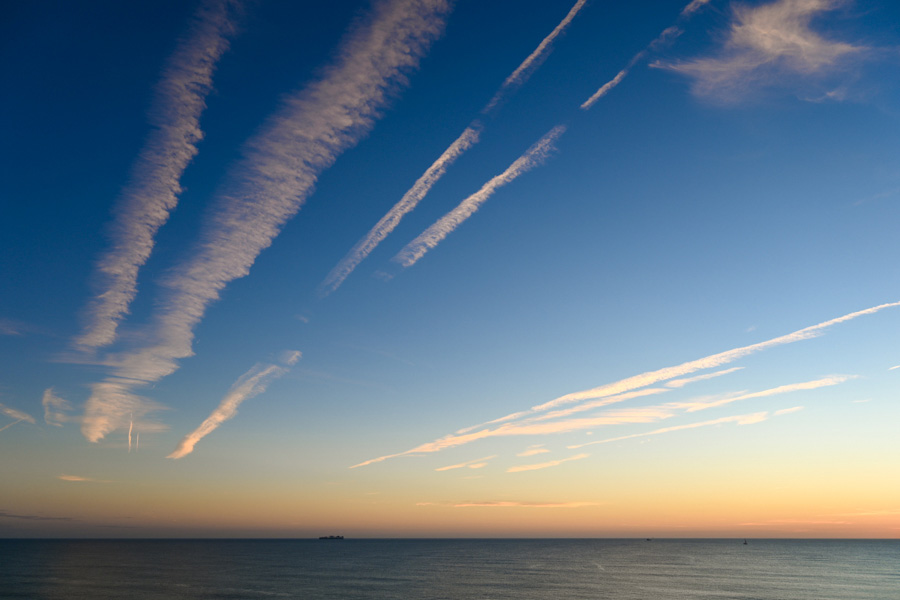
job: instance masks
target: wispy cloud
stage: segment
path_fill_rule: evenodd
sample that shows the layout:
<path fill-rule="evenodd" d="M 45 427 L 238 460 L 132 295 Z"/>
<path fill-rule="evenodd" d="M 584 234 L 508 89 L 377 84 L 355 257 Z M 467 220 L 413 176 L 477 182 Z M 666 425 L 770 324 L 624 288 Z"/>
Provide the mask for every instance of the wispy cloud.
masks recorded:
<path fill-rule="evenodd" d="M 688 378 L 677 379 L 669 381 L 665 384 L 667 387 L 674 388 L 680 388 L 693 383 L 718 377 L 741 370 L 744 367 L 735 367 L 715 372 L 696 376 Z"/>
<path fill-rule="evenodd" d="M 599 503 L 591 502 L 532 502 L 510 501 L 475 501 L 473 502 L 445 503 L 433 502 L 422 502 L 415 504 L 418 506 L 442 506 L 454 508 L 578 508 L 592 506 L 599 506 Z"/>
<path fill-rule="evenodd" d="M 671 379 L 683 377 L 697 371 L 719 367 L 756 353 L 776 347 L 818 337 L 829 327 L 855 319 L 859 317 L 876 313 L 888 308 L 900 306 L 900 302 L 892 302 L 847 314 L 791 333 L 754 344 L 737 348 L 673 366 L 647 372 L 588 390 L 568 394 L 533 407 L 529 411 L 515 413 L 515 417 L 519 418 L 525 414 L 545 411 L 566 404 L 613 395 L 636 389 Z"/>
<path fill-rule="evenodd" d="M 507 473 L 523 472 L 527 471 L 540 470 L 555 467 L 567 462 L 579 460 L 589 457 L 590 455 L 585 453 L 581 453 L 567 458 L 534 464 L 514 466 L 507 469 Z"/>
<path fill-rule="evenodd" d="M 840 384 L 852 378 L 851 376 L 835 375 L 811 381 L 780 386 L 762 391 L 733 396 L 712 400 L 691 401 L 671 403 L 670 406 L 692 412 L 721 406 L 735 402 L 799 391 L 811 390 Z"/>
<path fill-rule="evenodd" d="M 112 246 L 99 261 L 97 276 L 100 292 L 88 305 L 86 329 L 74 342 L 80 348 L 94 348 L 109 345 L 114 341 L 119 323 L 129 311 L 129 307 L 137 292 L 138 270 L 146 263 L 153 249 L 155 235 L 178 203 L 181 175 L 197 153 L 197 145 L 204 135 L 198 123 L 206 106 L 205 99 L 212 88 L 212 77 L 219 59 L 229 46 L 229 37 L 236 31 L 235 21 L 241 6 L 239 0 L 208 0 L 199 7 L 189 34 L 183 39 L 170 59 L 156 90 L 156 98 L 151 113 L 153 130 L 133 168 L 131 181 L 124 191 L 117 207 L 112 229 Z"/>
<path fill-rule="evenodd" d="M 102 480 L 93 478 L 71 475 L 66 475 L 64 474 L 57 477 L 60 480 L 70 482 L 102 483 L 110 483 L 110 480 Z"/>
<path fill-rule="evenodd" d="M 669 390 L 661 388 L 646 388 L 648 389 L 638 390 L 611 396 L 598 400 L 583 403 L 576 406 L 557 410 L 546 413 L 530 418 L 525 422 L 531 422 L 555 419 L 568 416 L 576 413 L 594 409 L 625 401 L 657 394 L 668 392 Z"/>
<path fill-rule="evenodd" d="M 767 419 L 768 411 L 763 411 L 755 413 L 733 416 L 724 417 L 707 421 L 656 429 L 648 432 L 634 434 L 568 446 L 569 449 L 576 449 L 592 445 L 608 443 L 643 437 L 658 435 L 672 432 L 711 426 L 727 423 L 735 423 L 741 425 L 747 425 L 759 423 Z"/>
<path fill-rule="evenodd" d="M 200 246 L 165 283 L 169 290 L 155 315 L 156 343 L 117 358 L 114 377 L 97 387 L 87 403 L 83 432 L 88 440 L 97 441 L 122 423 L 123 407 L 135 404 L 134 386 L 159 380 L 178 369 L 177 360 L 192 355 L 193 329 L 201 321 L 209 304 L 215 301 L 229 282 L 247 275 L 260 252 L 270 245 L 288 219 L 295 215 L 312 192 L 320 172 L 331 166 L 342 152 L 356 144 L 372 127 L 392 96 L 406 81 L 405 75 L 416 67 L 432 41 L 441 33 L 451 5 L 445 0 L 395 0 L 376 3 L 369 17 L 358 20 L 344 38 L 334 60 L 320 78 L 284 101 L 283 106 L 248 144 L 243 161 L 231 175 L 231 184 L 217 197 L 215 216 L 206 224 Z M 107 395 L 103 385 L 113 386 L 116 395 Z"/>
<path fill-rule="evenodd" d="M 49 425 L 61 427 L 63 423 L 75 421 L 80 423 L 80 418 L 71 415 L 66 412 L 72 410 L 71 404 L 66 400 L 56 395 L 53 388 L 49 388 L 44 391 L 42 399 L 42 404 L 44 411 L 44 420 Z"/>
<path fill-rule="evenodd" d="M 506 95 L 522 86 L 536 69 L 543 63 L 550 51 L 555 40 L 568 26 L 585 4 L 587 0 L 578 0 L 572 7 L 568 13 L 552 32 L 545 37 L 537 47 L 507 78 L 489 102 L 482 110 L 482 114 L 488 114 L 500 104 Z"/>
<path fill-rule="evenodd" d="M 506 423 L 497 427 L 463 434 L 452 434 L 418 446 L 407 451 L 371 459 L 349 467 L 357 468 L 399 457 L 420 455 L 437 452 L 483 439 L 500 437 L 548 435 L 566 433 L 604 426 L 653 422 L 672 417 L 676 414 L 673 410 L 662 407 L 639 408 L 612 410 L 593 417 L 570 419 L 553 422 L 539 422 L 527 421 L 519 423 Z"/>
<path fill-rule="evenodd" d="M 134 388 L 142 382 L 133 379 L 114 377 L 91 385 L 91 395 L 87 403 L 85 413 L 81 419 L 81 431 L 89 441 L 96 442 L 103 438 L 108 432 L 125 427 L 131 428 L 133 423 L 137 423 L 139 430 L 153 432 L 166 431 L 168 427 L 150 418 L 151 413 L 164 409 L 162 405 L 135 393 Z"/>
<path fill-rule="evenodd" d="M 429 250 L 435 247 L 482 206 L 497 189 L 513 181 L 521 175 L 542 164 L 555 148 L 554 144 L 565 131 L 565 126 L 557 126 L 546 134 L 502 173 L 488 181 L 481 189 L 464 200 L 453 210 L 440 219 L 411 242 L 395 256 L 392 260 L 406 267 L 412 266 Z"/>
<path fill-rule="evenodd" d="M 459 157 L 478 142 L 483 125 L 480 120 L 474 119 L 463 132 L 441 155 L 390 210 L 344 257 L 330 272 L 318 287 L 319 296 L 324 297 L 335 291 L 352 272 L 396 227 L 404 216 L 414 209 Z M 523 85 L 544 60 L 552 48 L 552 43 L 568 26 L 587 1 L 578 0 L 565 17 L 554 29 L 503 83 L 480 113 L 485 115 L 497 109 L 503 99 Z M 382 273 L 386 277 L 390 279 L 390 275 Z"/>
<path fill-rule="evenodd" d="M 536 455 L 550 452 L 551 451 L 543 447 L 543 444 L 530 445 L 525 451 L 516 454 L 517 457 L 528 457 Z"/>
<path fill-rule="evenodd" d="M 436 468 L 435 471 L 444 471 L 465 468 L 475 469 L 482 468 L 487 465 L 487 461 L 494 459 L 498 455 L 492 455 L 486 457 L 472 460 L 444 467 Z"/>
<path fill-rule="evenodd" d="M 25 328 L 22 323 L 11 319 L 4 318 L 0 318 L 0 335 L 5 336 L 19 336 L 23 335 Z"/>
<path fill-rule="evenodd" d="M 598 399 L 607 400 L 659 382 L 683 377 L 700 370 L 716 368 L 761 351 L 819 336 L 829 327 L 890 308 L 900 306 L 900 302 L 893 302 L 850 313 L 791 333 L 754 344 L 737 348 L 674 366 L 647 372 L 595 388 L 565 395 L 523 411 L 516 412 L 479 426 L 463 428 L 454 433 L 405 451 L 368 460 L 350 467 L 357 468 L 397 457 L 436 452 L 488 438 L 515 435 L 546 435 L 588 429 L 595 427 L 629 423 L 648 423 L 672 417 L 687 406 L 673 403 L 661 406 L 612 411 L 588 418 L 554 421 L 544 420 L 535 416 L 568 404 L 582 405 L 587 401 Z M 836 384 L 846 380 L 847 376 L 832 377 L 749 394 L 734 394 L 705 402 L 705 407 L 729 403 L 737 400 Z M 567 410 L 556 415 L 563 416 L 576 412 Z"/>
<path fill-rule="evenodd" d="M 426 171 L 404 195 L 348 253 L 331 271 L 318 288 L 319 295 L 323 297 L 336 290 L 356 267 L 363 260 L 394 230 L 404 216 L 413 210 L 459 156 L 478 142 L 482 125 L 477 120 L 466 128 L 463 132 Z"/>
<path fill-rule="evenodd" d="M 861 54 L 866 48 L 844 42 L 829 40 L 816 33 L 810 26 L 813 19 L 844 4 L 842 0 L 780 0 L 754 7 L 739 4 L 733 4 L 733 20 L 727 40 L 717 56 L 670 64 L 657 63 L 653 66 L 666 68 L 693 77 L 693 93 L 725 101 L 739 100 L 749 91 L 785 81 L 796 82 L 798 77 L 809 77 L 827 74 L 841 67 L 844 60 Z"/>
<path fill-rule="evenodd" d="M 773 416 L 780 416 L 795 413 L 800 411 L 804 409 L 802 405 L 793 407 L 777 410 L 773 413 Z"/>
<path fill-rule="evenodd" d="M 2 429 L 5 429 L 15 424 L 23 421 L 34 424 L 36 420 L 30 415 L 17 409 L 0 404 L 0 413 L 16 421 L 15 422 L 7 425 Z"/>
<path fill-rule="evenodd" d="M 603 84 L 593 95 L 580 105 L 581 110 L 588 110 L 600 99 L 621 83 L 633 67 L 652 50 L 657 50 L 663 46 L 670 43 L 684 32 L 680 24 L 711 0 L 692 0 L 680 13 L 675 25 L 670 26 L 663 31 L 643 49 L 636 53 L 622 69 L 609 81 Z"/>
<path fill-rule="evenodd" d="M 290 366 L 295 365 L 302 355 L 299 351 L 290 351 L 282 365 L 271 364 L 267 365 L 257 365 L 238 379 L 211 415 L 204 420 L 198 428 L 184 437 L 176 449 L 167 458 L 178 459 L 192 452 L 196 444 L 204 437 L 216 429 L 223 423 L 236 415 L 238 407 L 246 400 L 263 393 L 271 382 L 288 372 Z"/>

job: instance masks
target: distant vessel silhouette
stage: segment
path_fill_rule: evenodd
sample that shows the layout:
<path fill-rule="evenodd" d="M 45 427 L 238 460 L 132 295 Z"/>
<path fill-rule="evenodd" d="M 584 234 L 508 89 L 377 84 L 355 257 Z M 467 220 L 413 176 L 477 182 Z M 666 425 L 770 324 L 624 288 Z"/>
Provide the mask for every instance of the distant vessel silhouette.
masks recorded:
<path fill-rule="evenodd" d="M 345 536 L 339 535 L 331 535 L 329 536 L 321 536 L 317 539 L 324 540 L 343 540 Z"/>
<path fill-rule="evenodd" d="M 748 543 L 746 539 L 743 541 L 743 545 L 748 545 Z"/>

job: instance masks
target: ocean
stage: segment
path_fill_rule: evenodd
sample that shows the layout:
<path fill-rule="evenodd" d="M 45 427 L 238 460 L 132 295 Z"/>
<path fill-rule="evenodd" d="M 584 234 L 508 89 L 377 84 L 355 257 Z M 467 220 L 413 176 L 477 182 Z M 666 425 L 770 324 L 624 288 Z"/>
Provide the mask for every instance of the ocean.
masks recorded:
<path fill-rule="evenodd" d="M 641 600 L 734 599 L 763 600 L 900 600 L 900 540 L 749 540 L 746 546 L 742 540 L 344 540 L 0 540 L 0 597 L 38 599 L 240 599 L 273 598 L 364 600 L 500 600 L 561 600 L 592 599 Z"/>

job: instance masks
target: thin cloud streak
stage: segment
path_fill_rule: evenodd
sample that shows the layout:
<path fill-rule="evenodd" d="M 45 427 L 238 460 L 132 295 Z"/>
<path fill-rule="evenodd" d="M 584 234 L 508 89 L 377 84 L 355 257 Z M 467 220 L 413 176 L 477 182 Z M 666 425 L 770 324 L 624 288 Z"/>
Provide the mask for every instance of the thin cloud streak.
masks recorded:
<path fill-rule="evenodd" d="M 757 392 L 751 393 L 709 401 L 678 402 L 668 404 L 674 408 L 682 409 L 689 413 L 721 406 L 743 400 L 759 398 L 798 391 L 806 391 L 840 384 L 853 378 L 849 376 L 830 376 L 812 381 L 785 385 Z"/>
<path fill-rule="evenodd" d="M 223 423 L 236 415 L 238 407 L 246 400 L 262 394 L 273 380 L 282 376 L 300 359 L 301 354 L 298 350 L 289 353 L 284 365 L 271 364 L 266 366 L 257 365 L 238 379 L 214 411 L 195 430 L 184 437 L 175 450 L 167 458 L 178 459 L 190 454 L 201 439 L 216 429 Z"/>
<path fill-rule="evenodd" d="M 25 420 L 26 419 L 19 419 L 17 420 L 7 424 L 2 427 L 0 427 L 0 432 L 1 432 Z"/>
<path fill-rule="evenodd" d="M 472 460 L 448 466 L 437 468 L 434 470 L 439 472 L 463 468 L 472 468 L 472 469 L 485 467 L 488 461 L 497 457 L 497 455 L 492 455 L 486 457 Z"/>
<path fill-rule="evenodd" d="M 648 432 L 634 434 L 601 440 L 581 444 L 566 446 L 570 449 L 577 449 L 592 445 L 603 444 L 637 438 L 658 435 L 671 432 L 717 425 L 727 423 L 736 423 L 740 425 L 747 425 L 759 423 L 767 419 L 768 411 L 763 411 L 755 413 L 733 416 L 724 417 L 717 419 L 701 422 L 663 428 L 658 429 Z"/>
<path fill-rule="evenodd" d="M 598 100 L 606 95 L 623 81 L 635 64 L 642 59 L 652 50 L 657 50 L 662 46 L 671 42 L 683 33 L 680 24 L 711 0 L 692 0 L 680 13 L 675 25 L 669 27 L 662 32 L 643 49 L 634 55 L 629 61 L 624 68 L 619 71 L 614 78 L 604 84 L 590 97 L 579 106 L 583 110 L 589 110 Z"/>
<path fill-rule="evenodd" d="M 524 451 L 516 454 L 517 457 L 528 457 L 536 455 L 550 452 L 550 450 L 543 447 L 543 444 L 539 444 L 530 446 Z"/>
<path fill-rule="evenodd" d="M 85 477 L 72 475 L 67 475 L 63 474 L 58 476 L 57 479 L 64 481 L 71 482 L 101 483 L 110 483 L 110 480 L 103 480 Z"/>
<path fill-rule="evenodd" d="M 183 39 L 170 59 L 156 90 L 156 100 L 150 116 L 154 129 L 133 167 L 131 181 L 123 193 L 114 217 L 112 246 L 98 262 L 97 275 L 102 291 L 90 301 L 87 309 L 88 323 L 83 333 L 74 340 L 77 347 L 88 349 L 109 345 L 115 340 L 117 328 L 137 293 L 138 271 L 147 261 L 154 247 L 154 237 L 176 206 L 181 192 L 180 180 L 188 165 L 198 152 L 197 145 L 204 136 L 199 124 L 200 117 L 206 106 L 205 98 L 212 89 L 212 77 L 219 59 L 229 46 L 229 37 L 236 32 L 235 19 L 242 6 L 237 0 L 211 0 L 203 3 L 195 16 L 191 33 Z"/>
<path fill-rule="evenodd" d="M 892 302 L 847 314 L 791 333 L 754 344 L 737 348 L 673 366 L 647 372 L 612 383 L 588 390 L 564 395 L 545 403 L 532 407 L 528 413 L 541 412 L 562 405 L 621 393 L 671 379 L 685 376 L 700 370 L 719 367 L 750 355 L 775 347 L 818 337 L 829 327 L 890 308 L 900 306 L 900 302 Z M 518 419 L 523 413 L 516 413 Z"/>
<path fill-rule="evenodd" d="M 370 16 L 356 23 L 345 37 L 331 66 L 324 70 L 321 78 L 289 98 L 249 144 L 241 163 L 231 177 L 233 183 L 216 200 L 217 213 L 205 227 L 203 239 L 194 255 L 174 271 L 166 284 L 170 291 L 155 315 L 156 343 L 118 358 L 114 376 L 103 383 L 119 385 L 116 398 L 105 395 L 101 384 L 88 399 L 83 434 L 91 441 L 99 441 L 111 430 L 122 426 L 122 405 L 134 404 L 135 396 L 127 397 L 134 386 L 161 379 L 178 369 L 177 360 L 192 356 L 193 330 L 230 281 L 246 276 L 259 254 L 272 243 L 285 223 L 296 214 L 313 191 L 319 174 L 335 162 L 338 156 L 369 132 L 394 93 L 406 83 L 406 74 L 415 68 L 433 40 L 441 34 L 451 5 L 445 0 L 395 0 L 376 3 Z"/>
<path fill-rule="evenodd" d="M 426 171 L 404 195 L 398 203 L 362 238 L 332 270 L 318 288 L 319 297 L 324 297 L 336 290 L 356 267 L 363 260 L 394 230 L 404 216 L 414 209 L 457 158 L 478 142 L 482 127 L 481 123 L 476 120 L 466 128 L 463 132 Z"/>
<path fill-rule="evenodd" d="M 36 422 L 34 418 L 25 412 L 0 404 L 0 412 L 9 418 L 17 420 L 17 422 L 25 421 L 33 424 Z"/>
<path fill-rule="evenodd" d="M 525 418 L 567 404 L 589 400 L 607 398 L 675 378 L 685 376 L 700 370 L 719 367 L 758 352 L 782 345 L 818 337 L 829 327 L 890 308 L 900 306 L 900 302 L 893 302 L 850 313 L 785 335 L 747 346 L 737 348 L 674 366 L 647 372 L 592 389 L 565 395 L 525 411 L 520 411 L 487 423 L 497 427 L 480 429 L 484 425 L 461 429 L 454 433 L 416 447 L 407 451 L 371 459 L 349 467 L 356 468 L 403 456 L 435 452 L 491 437 L 514 435 L 538 435 L 567 432 L 599 426 L 626 423 L 650 422 L 671 417 L 677 408 L 671 405 L 634 410 L 630 412 L 612 411 L 597 417 L 544 423 L 534 418 Z M 734 396 L 728 396 L 726 401 L 733 401 Z"/>
<path fill-rule="evenodd" d="M 476 118 L 464 131 L 425 172 L 394 206 L 347 254 L 329 273 L 317 289 L 319 296 L 324 298 L 336 290 L 357 266 L 392 232 L 407 213 L 411 212 L 459 157 L 478 142 L 483 123 Z M 541 64 L 551 49 L 553 41 L 561 34 L 585 4 L 587 0 L 578 0 L 566 16 L 557 26 L 502 84 L 491 100 L 481 111 L 484 116 L 493 111 L 499 106 L 501 100 L 522 86 Z"/>
<path fill-rule="evenodd" d="M 62 427 L 63 423 L 74 421 L 80 421 L 78 417 L 73 417 L 65 412 L 72 409 L 71 403 L 56 395 L 53 388 L 49 388 L 44 391 L 42 398 L 42 404 L 44 411 L 44 421 L 49 425 Z"/>
<path fill-rule="evenodd" d="M 431 249 L 435 247 L 482 206 L 493 194 L 497 189 L 513 181 L 521 175 L 544 163 L 555 148 L 554 144 L 565 131 L 565 126 L 557 126 L 546 134 L 502 173 L 488 181 L 481 189 L 464 200 L 453 210 L 440 219 L 400 251 L 392 260 L 407 268 L 414 264 Z"/>
<path fill-rule="evenodd" d="M 675 416 L 675 411 L 665 407 L 647 407 L 643 408 L 623 409 L 609 411 L 593 417 L 571 419 L 555 422 L 540 422 L 506 423 L 494 429 L 484 429 L 480 431 L 458 435 L 452 434 L 421 445 L 407 451 L 371 459 L 349 467 L 353 469 L 381 462 L 393 458 L 428 454 L 463 445 L 477 440 L 498 437 L 559 434 L 605 426 L 654 422 Z"/>
<path fill-rule="evenodd" d="M 495 109 L 499 105 L 506 95 L 522 86 L 547 57 L 554 41 L 568 26 L 585 4 L 587 0 L 578 0 L 563 19 L 550 34 L 545 37 L 536 48 L 507 78 L 492 98 L 481 112 L 486 115 Z"/>
<path fill-rule="evenodd" d="M 743 367 L 735 367 L 711 373 L 704 374 L 688 378 L 678 379 L 668 381 L 665 385 L 671 388 L 680 388 L 693 383 L 723 376 L 743 369 Z"/>
<path fill-rule="evenodd" d="M 555 467 L 567 462 L 579 460 L 589 457 L 591 455 L 583 453 L 568 458 L 534 464 L 510 467 L 506 472 L 511 473 L 539 470 Z"/>
<path fill-rule="evenodd" d="M 554 419 L 571 415 L 578 412 L 582 412 L 637 398 L 669 392 L 669 390 L 661 388 L 648 388 L 604 398 L 600 400 L 589 402 L 573 407 L 549 412 L 526 420 L 525 422 L 534 422 Z"/>

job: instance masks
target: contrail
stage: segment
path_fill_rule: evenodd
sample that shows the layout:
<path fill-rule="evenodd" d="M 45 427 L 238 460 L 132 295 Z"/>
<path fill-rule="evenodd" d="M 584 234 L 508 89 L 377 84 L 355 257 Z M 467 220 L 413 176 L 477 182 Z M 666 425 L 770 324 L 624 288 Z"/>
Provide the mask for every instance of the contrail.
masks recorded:
<path fill-rule="evenodd" d="M 631 68 L 640 60 L 646 56 L 649 51 L 669 42 L 680 36 L 683 32 L 679 24 L 711 0 L 692 0 L 679 14 L 675 25 L 669 27 L 662 32 L 643 49 L 633 56 L 624 68 L 619 71 L 614 78 L 603 85 L 587 100 L 579 106 L 583 110 L 588 110 L 601 98 L 607 94 L 620 83 L 628 74 Z"/>
<path fill-rule="evenodd" d="M 34 418 L 28 414 L 22 411 L 0 404 L 0 413 L 1 413 L 12 419 L 16 419 L 18 423 L 18 421 L 26 421 L 33 424 L 36 422 Z"/>
<path fill-rule="evenodd" d="M 817 337 L 829 327 L 889 308 L 900 306 L 900 301 L 884 304 L 851 313 L 771 339 L 751 345 L 737 348 L 671 367 L 651 371 L 592 389 L 565 395 L 527 410 L 515 413 L 472 427 L 468 427 L 406 451 L 371 459 L 350 467 L 355 468 L 380 462 L 392 458 L 414 454 L 436 452 L 486 438 L 513 435 L 531 435 L 566 432 L 601 425 L 608 425 L 629 422 L 649 422 L 667 417 L 665 411 L 669 409 L 701 409 L 692 406 L 672 404 L 627 412 L 612 412 L 588 419 L 573 419 L 559 423 L 545 422 L 536 418 L 523 418 L 566 404 L 614 396 L 698 371 L 718 367 L 769 348 Z M 774 394 L 838 384 L 848 378 L 843 376 L 834 376 L 820 380 L 787 386 L 727 399 L 717 403 L 708 403 L 704 408 L 744 399 L 756 398 Z M 560 411 L 559 415 L 568 415 L 571 411 Z M 498 427 L 484 429 L 494 425 Z"/>
<path fill-rule="evenodd" d="M 488 181 L 481 189 L 464 200 L 454 209 L 431 226 L 399 252 L 392 260 L 406 267 L 412 266 L 429 250 L 436 246 L 483 205 L 497 189 L 513 181 L 518 177 L 544 162 L 555 148 L 554 143 L 565 131 L 565 126 L 559 125 L 545 135 L 502 173 Z"/>
<path fill-rule="evenodd" d="M 761 412 L 720 418 L 712 420 L 658 429 L 648 432 L 634 434 L 590 442 L 582 444 L 566 446 L 570 449 L 576 449 L 591 445 L 602 444 L 636 438 L 662 434 L 677 431 L 734 422 L 740 425 L 746 425 L 755 424 L 766 420 L 768 413 L 766 410 Z"/>
<path fill-rule="evenodd" d="M 19 419 L 15 421 L 6 425 L 1 428 L 0 427 L 0 432 L 1 432 L 21 422 L 27 420 L 25 419 Z"/>
<path fill-rule="evenodd" d="M 503 99 L 506 94 L 517 89 L 523 85 L 531 75 L 544 61 L 554 41 L 568 26 L 585 4 L 587 0 L 578 0 L 563 19 L 550 34 L 545 37 L 537 47 L 513 73 L 509 75 L 495 94 L 481 112 L 486 115 L 493 111 Z"/>
<path fill-rule="evenodd" d="M 414 209 L 457 158 L 472 146 L 478 142 L 482 124 L 476 120 L 466 128 L 463 132 L 426 171 L 404 195 L 401 199 L 347 254 L 331 271 L 318 288 L 319 297 L 326 296 L 338 288 L 360 262 L 366 258 L 378 244 L 394 230 L 404 216 Z"/>
<path fill-rule="evenodd" d="M 133 416 L 132 418 L 129 425 L 128 436 L 128 451 L 130 454 L 132 447 L 132 442 L 133 420 Z"/>
<path fill-rule="evenodd" d="M 88 303 L 86 330 L 74 340 L 76 346 L 87 349 L 109 345 L 115 340 L 117 327 L 126 314 L 137 292 L 138 270 L 146 263 L 153 249 L 155 235 L 177 205 L 181 176 L 198 151 L 197 145 L 204 135 L 198 121 L 206 106 L 205 99 L 212 88 L 212 77 L 219 59 L 229 46 L 229 38 L 236 30 L 235 19 L 242 6 L 238 0 L 207 0 L 195 15 L 190 34 L 183 39 L 170 59 L 156 90 L 156 97 L 151 114 L 152 132 L 133 167 L 131 179 L 116 208 L 112 229 L 112 246 L 100 259 L 97 268 L 97 278 L 102 291 Z"/>
<path fill-rule="evenodd" d="M 675 366 L 648 372 L 588 390 L 568 394 L 534 407 L 529 410 L 492 421 L 495 423 L 554 408 L 560 405 L 590 399 L 599 398 L 632 390 L 677 377 L 682 377 L 700 370 L 718 367 L 755 353 L 774 347 L 817 337 L 828 327 L 889 308 L 900 306 L 900 301 L 884 304 L 838 317 L 776 338 L 712 355 Z"/>
<path fill-rule="evenodd" d="M 405 75 L 416 67 L 433 40 L 441 34 L 451 4 L 445 0 L 394 0 L 375 3 L 371 15 L 355 24 L 344 38 L 333 62 L 317 80 L 289 98 L 248 145 L 244 158 L 231 177 L 232 184 L 219 194 L 215 205 L 218 211 L 205 226 L 203 238 L 193 256 L 176 269 L 166 284 L 171 290 L 155 315 L 157 342 L 118 358 L 114 376 L 95 386 L 93 395 L 88 399 L 82 432 L 89 441 L 97 441 L 122 424 L 123 409 L 138 401 L 132 390 L 138 384 L 156 381 L 178 369 L 177 360 L 192 355 L 193 329 L 229 282 L 247 275 L 258 255 L 271 244 L 287 220 L 294 216 L 312 193 L 319 174 L 334 163 L 338 156 L 368 133 L 396 90 L 406 83 Z M 115 396 L 105 396 L 105 385 Z"/>
<path fill-rule="evenodd" d="M 462 133 L 426 171 L 390 210 L 344 257 L 328 274 L 317 290 L 320 297 L 324 297 L 335 291 L 358 265 L 392 232 L 407 213 L 411 212 L 459 157 L 478 142 L 483 125 L 480 120 L 474 119 Z M 486 106 L 480 111 L 484 116 L 496 109 L 504 97 L 521 87 L 541 64 L 552 48 L 552 43 L 566 28 L 585 4 L 587 0 L 578 0 L 566 16 L 524 61 L 506 79 Z"/>
<path fill-rule="evenodd" d="M 256 396 L 264 392 L 271 381 L 287 373 L 289 367 L 295 364 L 300 357 L 300 352 L 295 351 L 288 354 L 283 366 L 273 364 L 263 367 L 258 365 L 243 375 L 232 387 L 216 409 L 201 424 L 198 428 L 184 437 L 175 450 L 167 458 L 178 459 L 192 452 L 196 444 L 204 437 L 216 429 L 225 421 L 230 419 L 237 413 L 237 409 L 243 401 Z"/>

